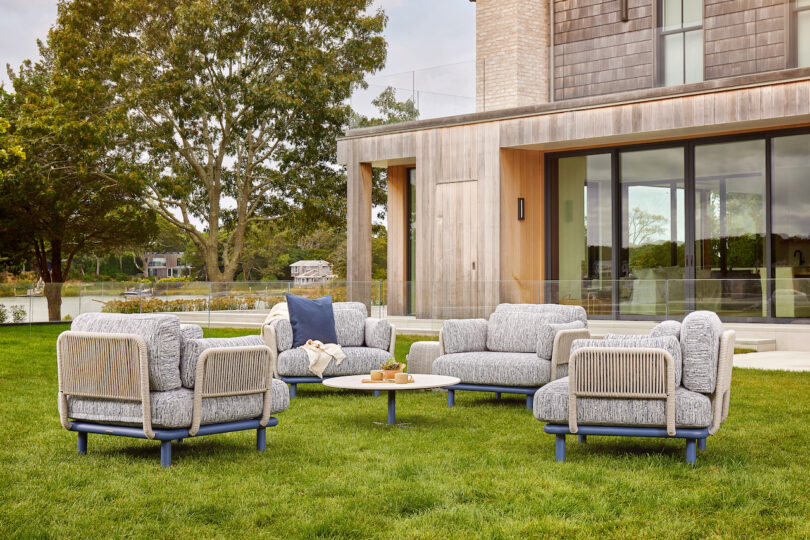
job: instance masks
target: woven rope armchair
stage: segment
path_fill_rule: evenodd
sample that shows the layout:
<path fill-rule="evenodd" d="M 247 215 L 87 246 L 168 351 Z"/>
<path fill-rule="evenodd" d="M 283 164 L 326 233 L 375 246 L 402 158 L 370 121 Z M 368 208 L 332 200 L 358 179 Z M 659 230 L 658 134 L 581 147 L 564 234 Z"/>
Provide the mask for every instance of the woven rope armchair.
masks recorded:
<path fill-rule="evenodd" d="M 696 312 L 684 318 L 683 331 L 679 323 L 668 322 L 669 335 L 633 336 L 607 336 L 605 340 L 586 340 L 574 343 L 568 366 L 568 377 L 554 382 L 538 391 L 534 404 L 535 418 L 546 423 L 545 431 L 556 436 L 556 461 L 565 461 L 565 436 L 576 433 L 580 442 L 586 442 L 588 435 L 658 437 L 686 439 L 686 462 L 695 464 L 698 448 L 705 450 L 708 436 L 716 434 L 728 415 L 735 334 L 733 330 L 724 330 L 715 314 L 704 312 Z"/>
<path fill-rule="evenodd" d="M 277 425 L 277 419 L 270 414 L 286 409 L 288 402 L 285 384 L 273 380 L 270 350 L 265 345 L 214 347 L 203 350 L 197 358 L 194 388 L 181 387 L 165 391 L 150 390 L 150 352 L 144 336 L 135 334 L 70 331 L 61 333 L 57 341 L 58 397 L 60 420 L 65 429 L 78 432 L 78 451 L 86 454 L 88 433 L 116 435 L 161 441 L 161 465 L 171 465 L 171 444 L 185 438 L 234 431 L 255 429 L 257 433 L 257 450 L 264 450 L 266 445 L 266 427 Z"/>

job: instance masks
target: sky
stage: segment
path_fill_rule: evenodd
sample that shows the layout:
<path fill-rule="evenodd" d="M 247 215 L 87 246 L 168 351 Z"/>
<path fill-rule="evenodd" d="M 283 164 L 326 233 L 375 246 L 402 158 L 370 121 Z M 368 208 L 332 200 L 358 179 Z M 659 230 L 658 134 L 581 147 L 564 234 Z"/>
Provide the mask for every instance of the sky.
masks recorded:
<path fill-rule="evenodd" d="M 414 96 L 424 117 L 470 112 L 474 109 L 475 5 L 467 0 L 375 0 L 374 6 L 384 9 L 389 19 L 385 34 L 388 45 L 388 59 L 384 70 L 368 78 L 371 87 L 353 98 L 352 104 L 360 113 L 369 114 L 370 100 L 388 86 L 394 86 L 400 99 Z M 37 57 L 36 40 L 45 38 L 56 17 L 56 0 L 0 0 L 0 62 L 3 68 L 0 80 L 7 88 L 9 83 L 5 67 L 8 63 L 16 70 L 23 60 Z"/>

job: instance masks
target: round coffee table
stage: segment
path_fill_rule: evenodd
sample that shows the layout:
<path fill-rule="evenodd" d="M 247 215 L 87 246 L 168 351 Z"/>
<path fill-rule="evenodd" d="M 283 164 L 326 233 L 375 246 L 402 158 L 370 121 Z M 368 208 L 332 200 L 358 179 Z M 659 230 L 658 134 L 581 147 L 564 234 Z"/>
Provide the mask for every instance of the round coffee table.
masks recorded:
<path fill-rule="evenodd" d="M 324 386 L 343 389 L 377 391 L 388 391 L 388 425 L 396 424 L 395 412 L 396 404 L 396 391 L 428 389 L 450 386 L 461 383 L 459 378 L 447 376 L 420 374 L 412 374 L 414 382 L 404 384 L 390 383 L 363 383 L 363 379 L 369 379 L 370 375 L 347 376 L 328 378 L 323 381 Z"/>

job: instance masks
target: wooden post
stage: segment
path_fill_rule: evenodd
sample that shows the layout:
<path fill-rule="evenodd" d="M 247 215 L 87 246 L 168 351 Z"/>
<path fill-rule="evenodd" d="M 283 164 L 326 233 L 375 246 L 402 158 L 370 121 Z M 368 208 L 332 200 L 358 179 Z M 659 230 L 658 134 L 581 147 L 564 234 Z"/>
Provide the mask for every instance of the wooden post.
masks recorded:
<path fill-rule="evenodd" d="M 370 308 L 371 296 L 371 258 L 372 168 L 370 163 L 359 163 L 352 159 L 347 168 L 347 300 L 362 302 Z"/>

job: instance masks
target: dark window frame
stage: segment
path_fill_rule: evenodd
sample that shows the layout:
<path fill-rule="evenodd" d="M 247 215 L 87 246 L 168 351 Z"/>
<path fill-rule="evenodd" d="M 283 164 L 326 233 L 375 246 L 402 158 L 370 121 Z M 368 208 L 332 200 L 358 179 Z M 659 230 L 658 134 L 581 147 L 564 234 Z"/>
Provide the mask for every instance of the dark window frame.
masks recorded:
<path fill-rule="evenodd" d="M 557 247 L 553 234 L 557 229 L 556 162 L 559 158 L 608 153 L 612 155 L 613 185 L 613 212 L 621 212 L 621 202 L 617 192 L 619 180 L 618 156 L 620 152 L 660 148 L 683 147 L 686 169 L 685 188 L 687 192 L 685 199 L 687 216 L 686 231 L 687 238 L 685 256 L 690 257 L 686 276 L 687 280 L 695 280 L 695 237 L 694 222 L 688 218 L 694 216 L 695 162 L 695 147 L 699 145 L 761 139 L 765 141 L 765 253 L 767 317 L 722 317 L 726 322 L 790 324 L 807 320 L 802 318 L 775 317 L 775 303 L 773 286 L 774 272 L 772 201 L 772 142 L 774 138 L 795 135 L 810 135 L 810 128 L 800 127 L 727 135 L 695 137 L 677 140 L 646 143 L 630 143 L 596 148 L 545 153 L 545 169 L 548 180 L 545 184 L 546 198 L 545 209 L 546 251 L 545 255 L 546 267 L 551 275 L 547 279 L 560 280 L 556 263 L 557 253 L 553 250 Z M 620 285 L 618 277 L 614 273 L 613 288 L 613 313 L 609 315 L 588 315 L 593 319 L 620 320 L 663 320 L 668 317 L 626 314 L 621 314 L 618 308 L 618 289 Z M 620 220 L 613 219 L 614 246 L 621 242 Z M 613 248 L 613 267 L 620 263 L 619 250 Z M 687 295 L 691 294 L 692 301 L 688 305 L 688 310 L 694 310 L 694 291 L 687 291 Z M 547 285 L 547 294 L 553 292 L 553 285 Z M 546 301 L 555 301 L 553 294 L 549 294 Z M 668 318 L 678 319 L 682 317 L 676 316 Z"/>

